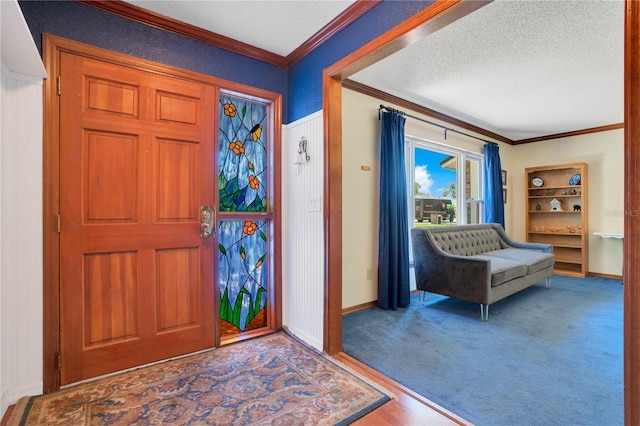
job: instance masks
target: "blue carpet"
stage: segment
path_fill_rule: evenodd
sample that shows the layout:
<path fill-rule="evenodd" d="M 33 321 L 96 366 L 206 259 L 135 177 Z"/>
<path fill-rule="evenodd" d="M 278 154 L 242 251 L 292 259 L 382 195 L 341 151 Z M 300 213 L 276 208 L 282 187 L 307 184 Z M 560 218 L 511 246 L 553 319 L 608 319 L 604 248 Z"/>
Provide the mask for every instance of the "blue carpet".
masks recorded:
<path fill-rule="evenodd" d="M 623 425 L 623 288 L 619 280 L 591 277 L 583 279 L 553 275 L 551 289 L 546 289 L 543 281 L 490 306 L 488 322 L 481 322 L 479 305 L 428 293 L 425 302 L 413 294 L 409 308 L 392 311 L 373 308 L 345 315 L 343 319 L 343 351 L 432 401 L 478 425 L 484 426 L 549 425 Z"/>

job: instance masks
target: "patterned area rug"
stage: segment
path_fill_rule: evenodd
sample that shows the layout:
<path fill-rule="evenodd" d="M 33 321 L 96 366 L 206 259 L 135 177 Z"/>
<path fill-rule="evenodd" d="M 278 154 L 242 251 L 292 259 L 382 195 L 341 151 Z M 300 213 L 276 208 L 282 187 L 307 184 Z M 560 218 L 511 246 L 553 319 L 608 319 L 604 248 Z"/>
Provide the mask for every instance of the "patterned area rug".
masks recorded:
<path fill-rule="evenodd" d="M 48 395 L 20 399 L 9 420 L 8 425 L 129 425 L 133 424 L 212 425 L 257 425 L 348 424 L 389 400 L 389 396 L 283 332 L 238 343 L 177 360 L 173 360 L 62 390 Z"/>

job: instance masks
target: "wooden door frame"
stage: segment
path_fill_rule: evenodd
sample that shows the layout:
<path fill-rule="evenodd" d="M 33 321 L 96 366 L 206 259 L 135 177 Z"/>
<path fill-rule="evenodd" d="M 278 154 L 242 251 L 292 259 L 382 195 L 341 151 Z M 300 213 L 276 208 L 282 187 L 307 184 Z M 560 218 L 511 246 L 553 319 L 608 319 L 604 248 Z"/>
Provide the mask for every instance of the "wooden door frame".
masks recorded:
<path fill-rule="evenodd" d="M 328 354 L 335 354 L 342 351 L 342 81 L 357 72 L 429 34 L 476 10 L 489 2 L 439 0 L 421 12 L 326 69 L 323 74 L 324 159 L 325 165 L 324 174 L 325 272 L 325 323 L 323 339 L 324 349 Z M 624 395 L 625 425 L 640 425 L 640 334 L 640 272 L 636 266 L 640 264 L 640 254 L 636 254 L 636 248 L 640 240 L 640 216 L 625 216 L 624 265 Z M 625 212 L 638 212 L 640 208 L 640 120 L 640 7 L 640 1 L 626 0 L 625 19 Z"/>
<path fill-rule="evenodd" d="M 218 88 L 254 96 L 273 102 L 273 171 L 270 184 L 274 190 L 273 206 L 274 212 L 274 250 L 272 299 L 276 302 L 271 319 L 273 329 L 279 329 L 282 323 L 281 282 L 282 273 L 280 262 L 282 250 L 281 239 L 281 172 L 282 110 L 282 95 L 277 93 L 240 84 L 146 60 L 77 42 L 48 34 L 43 34 L 43 59 L 49 78 L 44 80 L 43 91 L 43 349 L 43 390 L 45 394 L 60 389 L 58 358 L 60 351 L 60 301 L 59 296 L 60 274 L 59 265 L 60 259 L 58 223 L 60 190 L 59 185 L 59 122 L 61 115 L 58 99 L 58 86 L 57 77 L 60 73 L 60 53 L 66 52 L 102 61 L 208 85 L 216 86 L 216 93 Z"/>
<path fill-rule="evenodd" d="M 332 355 L 342 351 L 342 116 L 342 81 L 361 70 L 402 49 L 490 3 L 489 1 L 438 0 L 433 4 L 329 67 L 323 71 L 324 165 L 324 187 L 325 259 L 325 294 L 323 350 Z"/>
<path fill-rule="evenodd" d="M 640 208 L 640 107 L 640 36 L 640 3 L 636 0 L 625 0 L 625 75 L 624 79 L 625 101 L 625 140 L 624 144 L 625 166 L 624 195 L 625 193 L 624 261 L 624 376 L 625 425 L 640 425 L 640 269 L 640 254 L 636 251 L 640 241 L 640 216 L 636 215 Z"/>

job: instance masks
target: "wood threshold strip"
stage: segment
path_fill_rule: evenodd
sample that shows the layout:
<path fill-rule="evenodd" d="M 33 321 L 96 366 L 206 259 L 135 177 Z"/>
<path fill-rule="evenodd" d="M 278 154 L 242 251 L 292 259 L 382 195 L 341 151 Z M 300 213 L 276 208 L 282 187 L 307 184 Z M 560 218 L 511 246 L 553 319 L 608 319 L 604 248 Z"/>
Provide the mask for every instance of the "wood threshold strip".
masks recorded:
<path fill-rule="evenodd" d="M 331 357 L 336 361 L 354 372 L 393 393 L 395 398 L 356 421 L 353 425 L 390 425 L 409 424 L 432 425 L 453 425 L 472 426 L 470 422 L 418 394 L 345 353 L 341 352 Z"/>
<path fill-rule="evenodd" d="M 381 2 L 381 0 L 358 0 L 351 5 L 292 52 L 285 57 L 231 38 L 174 19 L 119 0 L 74 0 L 80 3 L 94 7 L 123 17 L 147 25 L 192 39 L 273 65 L 285 68 L 289 67 L 307 55 Z"/>

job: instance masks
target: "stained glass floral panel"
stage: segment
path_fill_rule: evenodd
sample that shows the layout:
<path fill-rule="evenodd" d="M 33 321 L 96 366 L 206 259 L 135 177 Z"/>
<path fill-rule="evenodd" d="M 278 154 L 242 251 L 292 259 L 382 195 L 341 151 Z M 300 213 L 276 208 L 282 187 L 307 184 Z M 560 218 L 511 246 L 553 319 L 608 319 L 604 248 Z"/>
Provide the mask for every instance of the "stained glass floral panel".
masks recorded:
<path fill-rule="evenodd" d="M 221 221 L 218 228 L 219 247 L 218 272 L 219 281 L 220 301 L 221 336 L 229 335 L 267 326 L 267 265 L 266 258 L 268 243 L 267 221 L 238 220 Z"/>
<path fill-rule="evenodd" d="M 268 110 L 266 105 L 238 98 L 227 96 L 220 96 L 220 138 L 218 155 L 219 173 L 219 211 L 234 212 L 265 212 L 267 208 L 267 148 L 265 139 L 268 134 L 267 123 L 267 116 Z"/>

